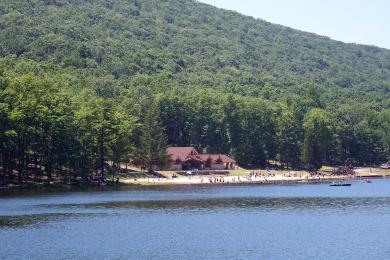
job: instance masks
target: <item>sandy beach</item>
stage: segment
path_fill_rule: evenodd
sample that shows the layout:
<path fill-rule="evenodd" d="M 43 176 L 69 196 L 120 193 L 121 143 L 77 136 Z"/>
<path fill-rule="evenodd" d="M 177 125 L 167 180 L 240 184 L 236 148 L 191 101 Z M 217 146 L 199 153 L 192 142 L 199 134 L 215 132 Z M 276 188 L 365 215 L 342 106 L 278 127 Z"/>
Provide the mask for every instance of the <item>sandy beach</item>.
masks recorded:
<path fill-rule="evenodd" d="M 355 176 L 323 176 L 319 175 L 315 176 L 309 176 L 309 174 L 292 176 L 281 175 L 273 174 L 268 175 L 259 175 L 237 176 L 195 176 L 172 178 L 143 178 L 123 179 L 119 181 L 124 184 L 157 185 L 170 185 L 168 184 L 177 185 L 185 184 L 192 185 L 221 184 L 230 184 L 253 183 L 263 184 L 286 183 L 302 183 L 307 182 L 330 181 L 335 181 L 346 180 L 355 178 Z"/>

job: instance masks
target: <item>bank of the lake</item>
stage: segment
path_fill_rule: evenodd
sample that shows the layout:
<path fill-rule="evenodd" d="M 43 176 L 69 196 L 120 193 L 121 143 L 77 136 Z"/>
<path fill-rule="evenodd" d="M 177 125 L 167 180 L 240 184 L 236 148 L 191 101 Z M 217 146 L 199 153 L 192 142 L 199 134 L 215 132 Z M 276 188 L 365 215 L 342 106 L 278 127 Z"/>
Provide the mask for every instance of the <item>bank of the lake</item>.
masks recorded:
<path fill-rule="evenodd" d="M 280 184 L 307 183 L 330 182 L 339 182 L 357 179 L 358 180 L 364 178 L 385 178 L 390 177 L 390 170 L 381 170 L 377 168 L 357 168 L 354 175 L 334 175 L 324 172 L 320 172 L 316 175 L 312 175 L 308 172 L 304 171 L 262 171 L 258 170 L 250 171 L 245 170 L 238 173 L 234 172 L 227 175 L 196 175 L 172 177 L 176 173 L 161 173 L 167 177 L 163 178 L 120 178 L 119 183 L 127 185 L 155 186 L 184 185 L 216 185 L 239 184 Z"/>
<path fill-rule="evenodd" d="M 158 172 L 163 177 L 149 177 L 145 174 L 138 172 L 134 176 L 124 174 L 118 175 L 114 178 L 108 177 L 106 183 L 94 182 L 86 182 L 74 181 L 70 183 L 66 183 L 59 181 L 49 183 L 47 182 L 32 182 L 20 184 L 16 183 L 0 186 L 0 192 L 6 190 L 39 190 L 62 191 L 73 191 L 93 189 L 97 187 L 102 188 L 106 187 L 115 188 L 122 186 L 165 186 L 188 185 L 229 185 L 256 184 L 260 185 L 285 184 L 306 184 L 326 182 L 343 182 L 356 179 L 379 178 L 390 178 L 390 170 L 385 170 L 377 168 L 357 168 L 354 175 L 332 175 L 328 172 L 321 171 L 316 175 L 312 175 L 308 172 L 304 171 L 272 170 L 273 171 L 261 170 L 248 170 L 242 169 L 238 171 L 232 171 L 228 174 L 190 175 L 179 175 L 175 172 Z"/>

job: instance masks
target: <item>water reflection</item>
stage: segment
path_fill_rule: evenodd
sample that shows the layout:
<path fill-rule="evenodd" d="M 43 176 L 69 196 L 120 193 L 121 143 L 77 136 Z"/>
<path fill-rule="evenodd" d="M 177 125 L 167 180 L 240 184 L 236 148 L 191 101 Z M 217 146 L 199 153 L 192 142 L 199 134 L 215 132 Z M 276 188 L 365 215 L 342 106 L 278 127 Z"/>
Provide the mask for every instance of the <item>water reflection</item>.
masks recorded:
<path fill-rule="evenodd" d="M 218 199 L 196 200 L 167 200 L 145 201 L 122 201 L 101 203 L 79 204 L 47 205 L 41 205 L 33 210 L 36 214 L 28 215 L 0 216 L 0 230 L 2 227 L 11 228 L 17 228 L 32 225 L 38 227 L 48 222 L 62 221 L 72 218 L 88 218 L 96 216 L 102 217 L 115 215 L 120 216 L 134 215 L 139 213 L 146 214 L 154 213 L 157 214 L 175 214 L 197 212 L 204 214 L 239 214 L 244 211 L 246 214 L 255 213 L 268 213 L 289 215 L 298 213 L 303 214 L 340 215 L 350 212 L 357 214 L 370 214 L 370 212 L 375 211 L 377 215 L 390 214 L 390 198 L 241 198 L 239 199 Z"/>
<path fill-rule="evenodd" d="M 14 216 L 0 216 L 0 228 L 23 228 L 27 226 L 31 226 L 40 227 L 45 224 L 49 222 L 58 221 L 63 221 L 70 218 L 85 217 L 89 217 L 97 214 L 88 214 L 66 213 L 47 213 L 45 214 L 22 215 Z"/>
<path fill-rule="evenodd" d="M 390 242 L 390 207 L 389 180 L 378 181 L 370 185 L 356 182 L 349 189 L 333 189 L 325 185 L 187 187 L 159 189 L 125 190 L 107 192 L 93 191 L 70 193 L 40 194 L 36 196 L 12 196 L 0 198 L 0 259 L 50 259 L 189 259 L 320 259 L 358 259 L 387 259 L 390 254 L 389 246 Z"/>
<path fill-rule="evenodd" d="M 285 209 L 291 210 L 298 209 L 316 209 L 320 208 L 329 209 L 348 209 L 371 208 L 384 208 L 390 206 L 390 198 L 385 197 L 381 198 L 310 198 L 250 198 L 228 199 L 186 200 L 166 200 L 144 201 L 123 201 L 99 203 L 83 204 L 48 205 L 41 205 L 42 207 L 53 208 L 78 208 L 101 209 L 120 209 L 129 208 L 160 209 L 206 209 L 215 208 L 213 209 L 224 208 L 243 208 L 248 209 L 253 208 L 270 210 Z"/>

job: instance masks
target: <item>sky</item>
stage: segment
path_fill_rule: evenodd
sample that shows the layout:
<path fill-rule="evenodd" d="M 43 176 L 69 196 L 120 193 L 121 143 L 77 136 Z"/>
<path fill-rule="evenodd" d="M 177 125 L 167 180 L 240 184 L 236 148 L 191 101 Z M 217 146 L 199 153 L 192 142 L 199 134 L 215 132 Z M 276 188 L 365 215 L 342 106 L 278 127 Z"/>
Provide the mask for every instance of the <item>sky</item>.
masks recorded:
<path fill-rule="evenodd" d="M 236 11 L 243 14 L 266 20 L 266 21 L 321 35 L 328 36 L 333 39 L 351 43 L 367 44 L 390 49 L 390 0 L 199 0 L 206 3 L 222 8 Z"/>

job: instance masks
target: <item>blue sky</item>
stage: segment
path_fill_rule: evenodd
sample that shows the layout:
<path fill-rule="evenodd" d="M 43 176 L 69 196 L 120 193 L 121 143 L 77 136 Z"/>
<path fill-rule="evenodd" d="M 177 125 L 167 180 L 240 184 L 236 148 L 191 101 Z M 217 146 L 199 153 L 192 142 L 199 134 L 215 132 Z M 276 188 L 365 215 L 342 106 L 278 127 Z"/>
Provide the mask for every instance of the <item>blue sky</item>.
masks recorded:
<path fill-rule="evenodd" d="M 263 19 L 270 22 L 288 26 L 294 28 L 331 37 L 332 39 L 355 43 L 368 44 L 390 49 L 390 0 L 199 0 L 202 2 L 214 5 L 225 9 L 234 10 L 244 14 Z"/>

